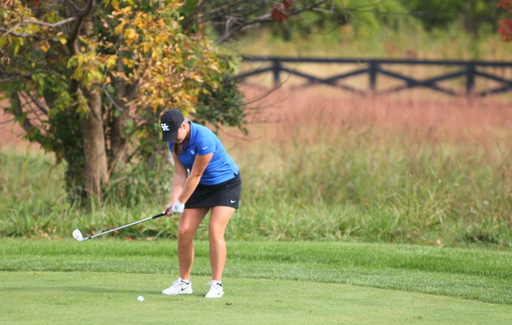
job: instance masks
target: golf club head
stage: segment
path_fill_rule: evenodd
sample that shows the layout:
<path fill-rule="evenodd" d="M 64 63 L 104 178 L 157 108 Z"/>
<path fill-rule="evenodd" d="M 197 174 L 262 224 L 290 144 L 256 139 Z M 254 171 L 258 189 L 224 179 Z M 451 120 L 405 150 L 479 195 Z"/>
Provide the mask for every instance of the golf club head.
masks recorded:
<path fill-rule="evenodd" d="M 83 239 L 83 237 L 81 233 L 78 229 L 75 229 L 72 234 L 74 238 L 80 241 L 84 240 Z"/>

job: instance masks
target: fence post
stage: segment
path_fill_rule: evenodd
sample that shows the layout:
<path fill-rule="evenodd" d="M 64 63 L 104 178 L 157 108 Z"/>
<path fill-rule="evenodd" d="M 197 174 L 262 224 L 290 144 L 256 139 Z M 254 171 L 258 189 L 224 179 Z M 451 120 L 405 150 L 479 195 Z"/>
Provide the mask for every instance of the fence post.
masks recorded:
<path fill-rule="evenodd" d="M 473 92 L 475 84 L 475 64 L 471 62 L 467 64 L 466 85 L 466 96 L 470 96 Z"/>
<path fill-rule="evenodd" d="M 375 94 L 376 92 L 376 88 L 377 74 L 379 66 L 378 63 L 372 60 L 372 61 L 369 62 L 369 82 L 370 92 L 371 94 Z"/>
<path fill-rule="evenodd" d="M 272 62 L 272 67 L 274 86 L 276 87 L 280 85 L 280 78 L 281 64 L 280 60 L 276 59 L 273 59 Z"/>

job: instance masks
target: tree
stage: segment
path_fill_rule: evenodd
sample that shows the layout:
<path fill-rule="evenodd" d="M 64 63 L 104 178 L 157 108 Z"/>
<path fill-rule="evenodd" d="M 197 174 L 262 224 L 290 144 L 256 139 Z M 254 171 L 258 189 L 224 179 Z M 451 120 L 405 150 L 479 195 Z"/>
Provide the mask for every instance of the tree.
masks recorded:
<path fill-rule="evenodd" d="M 507 19 L 501 20 L 501 26 L 499 30 L 499 32 L 502 36 L 502 38 L 504 42 L 508 42 L 512 41 L 512 1 L 510 0 L 502 0 L 498 3 L 498 7 L 501 7 L 506 10 L 511 14 L 511 17 Z"/>
<path fill-rule="evenodd" d="M 405 13 L 398 0 L 300 0 L 296 1 L 286 0 L 256 0 L 250 1 L 228 0 L 197 0 L 187 3 L 195 9 L 187 18 L 190 23 L 186 27 L 193 30 L 202 25 L 206 26 L 215 33 L 215 43 L 220 44 L 237 37 L 243 36 L 243 32 L 252 29 L 267 25 L 271 25 L 289 33 L 291 29 L 306 34 L 310 32 L 313 27 L 317 27 L 324 32 L 329 32 L 336 26 L 352 23 L 356 25 L 373 25 L 380 17 L 384 20 L 392 14 Z"/>
<path fill-rule="evenodd" d="M 224 75 L 233 71 L 233 59 L 225 56 L 221 58 L 204 33 L 182 33 L 179 11 L 181 3 L 172 0 L 162 5 L 152 1 L 113 1 L 97 2 L 93 0 L 50 2 L 43 4 L 37 1 L 23 3 L 19 0 L 6 0 L 3 4 L 0 44 L 2 48 L 1 75 L 1 90 L 11 103 L 7 109 L 23 127 L 29 140 L 40 143 L 46 151 L 54 152 L 58 160 L 65 159 L 68 163 L 68 183 L 70 188 L 78 188 L 90 194 L 100 194 L 103 186 L 107 185 L 113 172 L 128 160 L 126 148 L 130 140 L 146 146 L 145 137 L 156 132 L 159 112 L 163 107 L 175 107 L 187 112 L 193 112 L 197 96 L 220 88 Z M 153 149 L 145 146 L 137 146 L 147 151 Z"/>
<path fill-rule="evenodd" d="M 10 102 L 10 106 L 5 108 L 25 130 L 27 139 L 39 143 L 44 150 L 54 153 L 58 161 L 67 161 L 66 184 L 69 191 L 79 195 L 98 196 L 109 182 L 114 172 L 122 168 L 136 156 L 146 159 L 157 149 L 159 133 L 158 117 L 163 108 L 178 108 L 216 126 L 226 125 L 244 128 L 244 105 L 241 93 L 231 75 L 235 70 L 239 59 L 225 50 L 221 50 L 216 46 L 248 28 L 277 21 L 283 23 L 306 12 L 333 17 L 343 24 L 349 12 L 343 1 L 289 0 L 276 1 L 198 0 L 181 1 L 173 0 L 1 0 L 0 25 L 0 91 Z M 207 36 L 207 29 L 219 34 L 214 41 Z"/>
<path fill-rule="evenodd" d="M 409 9 L 416 14 L 428 30 L 435 28 L 442 28 L 455 21 L 461 21 L 466 31 L 478 35 L 483 26 L 494 30 L 498 27 L 496 23 L 500 13 L 492 1 L 484 0 L 432 0 L 428 1 L 416 0 L 401 0 L 405 8 Z"/>

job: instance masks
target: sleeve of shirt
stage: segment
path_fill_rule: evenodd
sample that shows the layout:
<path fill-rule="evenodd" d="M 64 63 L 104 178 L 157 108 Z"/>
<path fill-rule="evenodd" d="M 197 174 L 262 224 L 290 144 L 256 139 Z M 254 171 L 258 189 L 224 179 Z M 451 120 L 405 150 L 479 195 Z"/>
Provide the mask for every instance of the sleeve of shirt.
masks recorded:
<path fill-rule="evenodd" d="M 206 155 L 210 153 L 215 152 L 215 142 L 214 138 L 209 136 L 205 136 L 197 142 L 196 150 L 196 154 L 202 156 Z"/>
<path fill-rule="evenodd" d="M 172 154 L 173 152 L 173 150 L 174 142 L 168 142 L 169 149 Z"/>

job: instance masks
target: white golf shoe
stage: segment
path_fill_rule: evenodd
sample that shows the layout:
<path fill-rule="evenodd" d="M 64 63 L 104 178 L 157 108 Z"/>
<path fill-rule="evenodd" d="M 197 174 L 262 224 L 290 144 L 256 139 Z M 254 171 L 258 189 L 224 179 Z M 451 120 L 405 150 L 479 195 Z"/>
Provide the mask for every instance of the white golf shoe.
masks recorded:
<path fill-rule="evenodd" d="M 210 286 L 210 290 L 209 291 L 206 295 L 205 298 L 219 298 L 223 296 L 224 294 L 224 293 L 222 285 L 223 284 L 210 282 L 207 284 Z"/>
<path fill-rule="evenodd" d="M 190 294 L 192 294 L 192 289 L 191 282 L 186 282 L 179 278 L 178 280 L 173 283 L 170 287 L 162 291 L 163 294 L 168 295 Z"/>

